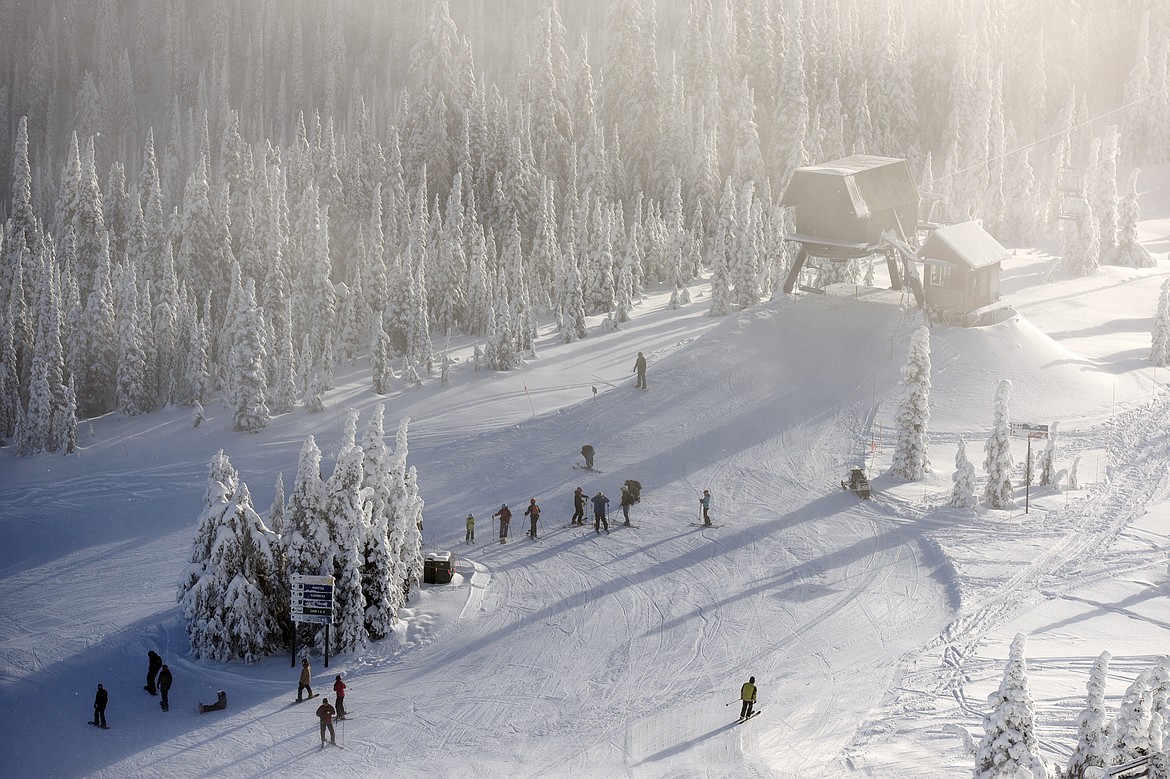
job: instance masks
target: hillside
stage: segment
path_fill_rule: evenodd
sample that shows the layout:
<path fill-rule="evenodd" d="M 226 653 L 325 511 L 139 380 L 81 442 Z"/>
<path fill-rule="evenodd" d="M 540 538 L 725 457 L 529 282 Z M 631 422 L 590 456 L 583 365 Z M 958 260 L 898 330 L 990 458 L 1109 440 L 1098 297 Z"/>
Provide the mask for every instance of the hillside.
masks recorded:
<path fill-rule="evenodd" d="M 1024 413 L 1060 417 L 1091 452 L 1112 407 L 1141 409 L 1149 384 L 1125 371 L 1113 374 L 1058 343 L 1026 319 L 1030 298 L 1019 293 L 1020 318 L 982 330 L 935 329 L 935 471 L 924 485 L 892 483 L 880 474 L 888 449 L 869 450 L 877 429 L 888 428 L 908 336 L 917 323 L 889 294 L 848 287 L 829 295 L 779 300 L 722 321 L 704 317 L 705 299 L 671 312 L 662 293 L 647 298 L 628 327 L 563 346 L 546 334 L 534 361 L 510 373 L 477 372 L 460 362 L 447 389 L 434 381 L 387 396 L 388 419 L 411 416 L 410 461 L 421 474 L 427 550 L 453 549 L 460 571 L 452 586 L 426 588 L 404 616 L 399 634 L 364 653 L 315 663 L 319 684 L 342 672 L 351 688 L 341 751 L 317 754 L 316 721 L 308 707 L 289 706 L 296 685 L 288 656 L 228 667 L 190 660 L 173 594 L 194 528 L 211 454 L 224 447 L 263 511 L 278 470 L 290 479 L 303 436 L 315 434 L 332 468 L 341 411 L 352 405 L 367 414 L 377 399 L 364 384 L 365 366 L 344 369 L 322 415 L 293 412 L 256 435 L 231 434 L 229 417 L 209 404 L 207 421 L 195 430 L 185 409 L 93 420 L 77 457 L 0 458 L 0 523 L 7 551 L 0 586 L 7 617 L 0 628 L 0 723 L 28 743 L 9 757 L 12 772 L 32 776 L 301 775 L 305 774 L 546 776 L 835 775 L 857 768 L 870 775 L 938 776 L 926 753 L 957 769 L 965 765 L 959 738 L 940 735 L 943 724 L 978 725 L 979 695 L 953 712 L 954 692 L 933 658 L 957 637 L 994 653 L 1010 612 L 987 612 L 987 591 L 1010 595 L 1017 566 L 1041 572 L 1026 582 L 1066 591 L 1087 550 L 1045 556 L 1003 529 L 997 512 L 963 521 L 962 536 L 946 531 L 947 512 L 934 513 L 949 480 L 949 449 L 959 433 L 981 440 L 997 378 L 1013 377 Z M 626 477 L 645 485 L 632 517 L 640 527 L 598 535 L 566 526 L 573 486 L 615 495 Z M 522 506 L 533 495 L 545 506 L 542 538 L 495 544 L 489 514 L 503 502 Z M 164 653 L 177 678 L 168 715 L 139 688 L 148 648 Z M 877 495 L 865 503 L 835 485 L 848 466 L 869 455 Z M 760 681 L 762 716 L 734 727 L 730 703 L 749 673 Z M 1119 279 L 1104 271 L 1100 287 L 1148 296 L 1167 271 L 1162 267 Z M 111 688 L 109 732 L 85 726 L 96 682 Z M 698 493 L 713 490 L 718 529 L 692 527 Z M 649 392 L 634 391 L 630 369 L 639 349 L 650 359 Z M 230 693 L 229 711 L 201 717 L 193 709 L 222 688 Z M 1127 495 L 1127 518 L 1166 498 L 1163 490 Z M 595 445 L 600 476 L 572 469 L 583 443 Z M 471 510 L 480 520 L 477 545 L 463 546 L 463 518 Z M 978 659 L 976 684 L 995 683 L 1001 663 Z M 1164 523 L 1147 530 L 1156 557 L 1166 549 Z M 1066 722 L 1051 723 L 1053 743 L 1072 737 Z M 1056 509 L 1054 497 L 1036 494 L 1033 511 Z M 1071 658 L 1060 677 L 1083 686 Z M 1095 657 L 1105 635 L 1077 653 Z M 1140 464 L 1155 470 L 1160 455 L 1146 453 Z"/>

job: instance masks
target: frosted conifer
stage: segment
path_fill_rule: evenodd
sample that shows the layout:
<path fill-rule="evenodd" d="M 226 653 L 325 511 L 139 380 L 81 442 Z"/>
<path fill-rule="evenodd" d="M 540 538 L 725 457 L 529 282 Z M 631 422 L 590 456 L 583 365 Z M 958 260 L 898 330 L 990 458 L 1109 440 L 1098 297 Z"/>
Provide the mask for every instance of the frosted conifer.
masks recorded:
<path fill-rule="evenodd" d="M 1153 669 L 1144 669 L 1139 674 L 1123 696 L 1112 730 L 1112 742 L 1109 752 L 1111 765 L 1118 765 L 1148 754 L 1151 746 L 1150 740 L 1151 718 L 1153 711 L 1154 698 L 1151 686 L 1153 679 Z"/>
<path fill-rule="evenodd" d="M 1087 686 L 1087 697 L 1086 706 L 1078 717 L 1078 740 L 1076 748 L 1067 765 L 1066 779 L 1083 779 L 1085 768 L 1092 766 L 1103 767 L 1109 765 L 1109 750 L 1111 738 L 1111 727 L 1107 715 L 1105 703 L 1105 688 L 1109 662 L 1111 658 L 1110 652 L 1103 652 L 1094 663 Z"/>
<path fill-rule="evenodd" d="M 1151 360 L 1156 367 L 1170 367 L 1170 279 L 1162 283 L 1152 331 L 1152 339 Z"/>
<path fill-rule="evenodd" d="M 1010 508 L 1013 504 L 1013 490 L 1011 480 L 1014 463 L 1010 447 L 1010 427 L 1008 403 L 1013 384 L 1008 380 L 1002 380 L 997 389 L 994 406 L 994 421 L 991 433 L 985 445 L 984 469 L 988 479 L 984 492 L 984 499 L 992 508 L 1003 509 Z"/>
<path fill-rule="evenodd" d="M 1058 432 L 1058 422 L 1052 422 L 1049 426 L 1047 442 L 1045 448 L 1040 454 L 1038 472 L 1038 482 L 1041 487 L 1055 484 Z"/>
<path fill-rule="evenodd" d="M 929 468 L 927 427 L 930 413 L 930 335 L 928 327 L 920 327 L 911 338 L 900 384 L 901 397 L 895 419 L 895 444 L 891 474 L 907 480 L 921 480 Z"/>
<path fill-rule="evenodd" d="M 1047 769 L 1039 754 L 1039 746 L 1035 733 L 1033 702 L 1030 695 L 1024 650 L 1026 646 L 1026 636 L 1017 633 L 1011 645 L 1007 663 L 999 689 L 987 698 L 992 710 L 983 719 L 984 735 L 977 752 L 974 779 L 1016 779 L 1019 769 L 1024 769 L 1037 779 L 1047 779 Z"/>
<path fill-rule="evenodd" d="M 967 457 L 964 439 L 960 437 L 955 457 L 955 470 L 952 476 L 953 485 L 950 506 L 956 508 L 974 508 L 977 504 L 975 493 L 975 469 Z"/>

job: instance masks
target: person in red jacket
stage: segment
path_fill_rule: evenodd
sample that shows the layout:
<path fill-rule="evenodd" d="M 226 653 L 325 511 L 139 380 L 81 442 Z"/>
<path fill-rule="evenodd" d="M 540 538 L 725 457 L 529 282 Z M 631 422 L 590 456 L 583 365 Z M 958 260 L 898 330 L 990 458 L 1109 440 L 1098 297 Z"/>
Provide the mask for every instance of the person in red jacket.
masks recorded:
<path fill-rule="evenodd" d="M 530 503 L 525 512 L 525 516 L 530 516 L 531 528 L 529 534 L 534 540 L 537 538 L 537 525 L 540 513 L 540 509 L 534 497 L 530 499 Z"/>
<path fill-rule="evenodd" d="M 509 523 L 512 515 L 510 510 L 506 504 L 503 504 L 500 510 L 492 515 L 493 518 L 498 517 L 500 521 L 500 543 L 505 544 L 509 533 Z"/>
<path fill-rule="evenodd" d="M 324 698 L 323 702 L 316 711 L 316 715 L 320 718 L 320 726 L 321 748 L 323 749 L 325 745 L 325 735 L 327 728 L 330 735 L 330 742 L 336 746 L 335 730 L 333 724 L 334 708 L 330 704 L 328 698 Z"/>
<path fill-rule="evenodd" d="M 344 706 L 344 699 L 347 686 L 342 680 L 341 675 L 336 675 L 333 687 L 336 698 L 336 712 L 338 721 L 346 719 L 346 712 Z"/>

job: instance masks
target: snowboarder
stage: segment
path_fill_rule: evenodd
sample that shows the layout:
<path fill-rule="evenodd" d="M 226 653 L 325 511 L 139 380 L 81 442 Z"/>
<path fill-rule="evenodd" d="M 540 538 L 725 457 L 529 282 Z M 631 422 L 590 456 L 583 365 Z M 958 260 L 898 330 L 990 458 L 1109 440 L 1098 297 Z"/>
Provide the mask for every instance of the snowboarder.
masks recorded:
<path fill-rule="evenodd" d="M 581 453 L 585 460 L 585 470 L 593 470 L 594 448 L 592 445 L 586 444 L 581 448 Z"/>
<path fill-rule="evenodd" d="M 91 724 L 104 728 L 108 727 L 106 720 L 105 713 L 108 701 L 108 693 L 100 682 L 97 687 L 94 703 L 94 716 Z"/>
<path fill-rule="evenodd" d="M 642 352 L 639 352 L 634 367 L 634 372 L 637 374 L 636 387 L 643 390 L 647 389 L 646 378 L 646 360 Z"/>
<path fill-rule="evenodd" d="M 347 686 L 342 680 L 341 675 L 336 675 L 333 687 L 336 698 L 336 712 L 338 721 L 346 719 L 346 714 L 344 706 L 344 699 Z"/>
<path fill-rule="evenodd" d="M 326 729 L 328 729 L 330 736 L 330 742 L 336 746 L 335 732 L 333 722 L 333 718 L 335 711 L 326 698 L 316 711 L 316 715 L 320 718 L 320 727 L 321 747 L 323 750 L 325 743 L 325 737 Z"/>
<path fill-rule="evenodd" d="M 511 512 L 506 503 L 501 505 L 501 509 L 491 516 L 498 517 L 500 521 L 500 543 L 505 544 L 509 533 L 509 525 L 511 516 Z"/>
<path fill-rule="evenodd" d="M 199 713 L 201 714 L 212 711 L 224 710 L 227 706 L 227 699 L 226 692 L 220 689 L 217 693 L 217 699 L 215 703 L 211 704 L 205 704 L 199 703 Z"/>
<path fill-rule="evenodd" d="M 709 514 L 709 511 L 712 500 L 711 493 L 705 489 L 701 498 L 700 499 L 702 514 L 703 524 L 708 526 L 712 525 Z"/>
<path fill-rule="evenodd" d="M 308 691 L 308 697 L 311 699 L 314 695 L 311 689 L 311 668 L 307 658 L 303 658 L 302 663 L 297 692 L 297 703 L 301 702 L 304 691 Z"/>
<path fill-rule="evenodd" d="M 600 489 L 592 499 L 595 517 L 595 531 L 598 535 L 604 523 L 605 530 L 608 534 L 608 523 L 606 515 L 606 504 L 610 501 Z"/>
<path fill-rule="evenodd" d="M 742 685 L 741 692 L 741 697 L 742 703 L 740 719 L 744 720 L 751 716 L 753 708 L 757 698 L 757 689 L 754 676 L 751 676 L 747 682 Z"/>
<path fill-rule="evenodd" d="M 572 525 L 584 525 L 585 519 L 585 509 L 587 498 L 581 486 L 577 486 L 573 496 L 574 506 L 574 513 L 571 522 Z"/>
<path fill-rule="evenodd" d="M 534 497 L 530 499 L 530 503 L 525 512 L 525 516 L 529 516 L 531 525 L 529 533 L 530 537 L 535 540 L 537 537 L 537 525 L 540 513 L 540 509 Z"/>
<path fill-rule="evenodd" d="M 630 507 L 635 502 L 628 485 L 622 485 L 621 490 L 620 504 L 624 517 L 624 523 L 627 527 L 631 525 L 629 514 Z"/>
<path fill-rule="evenodd" d="M 147 682 L 143 689 L 152 695 L 156 695 L 156 677 L 160 670 L 163 664 L 162 659 L 153 649 L 148 652 L 148 667 Z"/>
<path fill-rule="evenodd" d="M 474 543 L 474 534 L 475 518 L 470 512 L 466 519 L 466 536 L 465 543 Z"/>
<path fill-rule="evenodd" d="M 160 706 L 163 711 L 169 711 L 169 691 L 172 685 L 173 678 L 168 666 L 164 663 L 158 676 L 158 688 L 161 693 L 161 697 Z"/>

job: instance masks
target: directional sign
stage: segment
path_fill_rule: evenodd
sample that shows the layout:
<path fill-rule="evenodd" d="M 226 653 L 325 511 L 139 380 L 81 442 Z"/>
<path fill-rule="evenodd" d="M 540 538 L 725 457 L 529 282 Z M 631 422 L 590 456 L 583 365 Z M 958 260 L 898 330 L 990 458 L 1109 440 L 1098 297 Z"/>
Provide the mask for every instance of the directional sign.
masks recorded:
<path fill-rule="evenodd" d="M 290 603 L 292 621 L 319 624 L 332 624 L 334 578 L 327 576 L 294 575 L 291 579 L 292 587 Z"/>
<path fill-rule="evenodd" d="M 1049 425 L 1044 425 L 1021 423 L 1011 423 L 1011 434 L 1015 437 L 1025 437 L 1033 439 L 1047 439 L 1049 432 Z"/>

